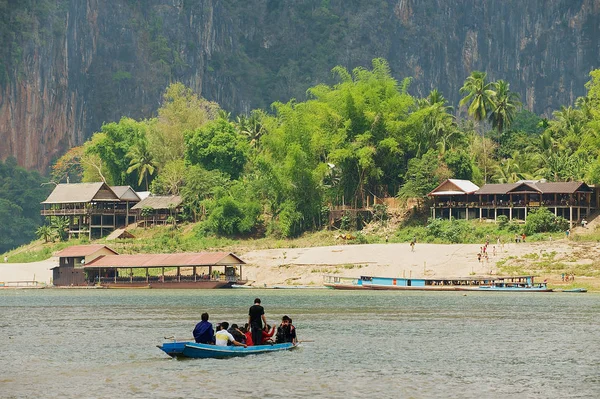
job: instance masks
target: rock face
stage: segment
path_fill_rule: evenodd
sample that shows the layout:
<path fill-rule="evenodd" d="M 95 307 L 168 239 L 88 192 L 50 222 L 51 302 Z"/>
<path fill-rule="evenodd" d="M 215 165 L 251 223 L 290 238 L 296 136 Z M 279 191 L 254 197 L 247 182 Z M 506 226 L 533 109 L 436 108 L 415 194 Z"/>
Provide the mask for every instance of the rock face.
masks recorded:
<path fill-rule="evenodd" d="M 292 98 L 304 99 L 306 88 L 321 82 L 332 83 L 331 68 L 338 64 L 346 67 L 369 66 L 373 57 L 387 58 L 395 78 L 414 77 L 411 92 L 420 97 L 437 87 L 456 105 L 460 97 L 458 91 L 471 70 L 486 70 L 491 80 L 506 79 L 528 109 L 548 115 L 562 104 L 570 104 L 584 92 L 589 70 L 600 67 L 600 0 L 511 0 L 497 1 L 463 0 L 299 0 L 292 2 L 272 0 L 107 0 L 54 0 L 50 16 L 38 16 L 26 9 L 10 10 L 0 18 L 11 23 L 18 20 L 17 11 L 33 16 L 31 24 L 0 45 L 0 160 L 14 155 L 22 166 L 44 170 L 67 149 L 81 144 L 104 123 L 125 116 L 136 118 L 151 117 L 159 105 L 164 88 L 171 81 L 182 81 L 206 98 L 233 112 L 242 112 Z"/>

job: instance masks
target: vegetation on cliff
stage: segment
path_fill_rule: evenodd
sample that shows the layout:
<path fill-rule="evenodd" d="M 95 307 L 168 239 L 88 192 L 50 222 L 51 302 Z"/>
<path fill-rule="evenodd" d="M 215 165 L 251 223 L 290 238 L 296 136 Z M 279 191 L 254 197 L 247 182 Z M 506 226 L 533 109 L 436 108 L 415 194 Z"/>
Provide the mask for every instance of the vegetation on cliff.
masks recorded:
<path fill-rule="evenodd" d="M 273 103 L 271 111 L 258 110 L 234 118 L 216 104 L 199 98 L 179 82 L 168 87 L 156 118 L 138 121 L 128 118 L 106 124 L 81 148 L 72 150 L 59 160 L 53 168 L 54 181 L 61 181 L 68 172 L 73 182 L 80 177 L 83 181 L 103 180 L 112 185 L 126 185 L 160 194 L 181 194 L 184 199 L 187 220 L 202 222 L 197 234 L 216 234 L 224 236 L 257 236 L 292 237 L 323 226 L 331 206 L 348 205 L 357 208 L 365 206 L 369 197 L 424 198 L 442 179 L 451 177 L 483 182 L 514 182 L 520 179 L 547 179 L 551 181 L 582 180 L 592 183 L 600 182 L 598 123 L 600 119 L 598 98 L 600 71 L 592 71 L 587 95 L 577 100 L 575 107 L 564 107 L 554 113 L 555 119 L 547 120 L 520 109 L 519 99 L 504 80 L 489 82 L 485 73 L 474 71 L 460 90 L 470 119 L 458 120 L 442 94 L 435 89 L 424 99 L 409 95 L 410 78 L 399 82 L 393 78 L 386 60 L 374 59 L 371 69 L 359 68 L 349 71 L 339 66 L 333 69 L 337 84 L 318 85 L 307 90 L 308 100 Z"/>
<path fill-rule="evenodd" d="M 14 158 L 8 158 L 4 163 L 0 160 L 0 253 L 4 252 L 35 239 L 35 231 L 42 221 L 40 214 L 40 203 L 47 197 L 52 187 L 40 185 L 46 180 L 38 172 L 26 170 L 18 166 Z"/>

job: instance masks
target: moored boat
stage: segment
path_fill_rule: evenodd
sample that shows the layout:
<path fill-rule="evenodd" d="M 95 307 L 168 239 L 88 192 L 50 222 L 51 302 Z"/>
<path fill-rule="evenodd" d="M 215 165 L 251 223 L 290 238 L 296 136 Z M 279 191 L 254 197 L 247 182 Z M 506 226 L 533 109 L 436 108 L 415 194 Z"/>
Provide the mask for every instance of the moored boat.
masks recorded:
<path fill-rule="evenodd" d="M 548 288 L 545 282 L 534 284 L 533 280 L 534 276 L 526 275 L 528 276 L 481 276 L 459 277 L 411 278 L 378 277 L 374 276 L 362 276 L 359 278 L 355 278 L 332 276 L 324 276 L 324 286 L 336 289 L 361 289 L 384 290 L 399 290 L 450 291 L 460 290 L 471 291 L 509 291 L 516 292 L 520 291 L 531 292 L 549 292 L 553 290 Z"/>
<path fill-rule="evenodd" d="M 249 355 L 283 351 L 294 349 L 298 346 L 290 343 L 267 345 L 249 346 L 245 348 L 241 346 L 220 346 L 181 341 L 182 342 L 168 342 L 158 346 L 162 350 L 170 356 L 178 358 L 227 358 L 245 356 Z"/>
<path fill-rule="evenodd" d="M 573 288 L 569 289 L 563 289 L 562 292 L 571 293 L 583 293 L 587 292 L 587 289 L 583 288 Z"/>
<path fill-rule="evenodd" d="M 363 286 L 361 278 L 345 277 L 325 275 L 323 285 L 327 288 L 342 290 L 355 290 L 370 289 L 369 287 Z"/>

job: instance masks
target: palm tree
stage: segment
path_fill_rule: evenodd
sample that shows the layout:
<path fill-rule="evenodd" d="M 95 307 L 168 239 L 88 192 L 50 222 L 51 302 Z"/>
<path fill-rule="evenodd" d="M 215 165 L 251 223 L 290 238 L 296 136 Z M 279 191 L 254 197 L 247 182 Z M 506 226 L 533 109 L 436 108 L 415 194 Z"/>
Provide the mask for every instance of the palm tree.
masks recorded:
<path fill-rule="evenodd" d="M 485 120 L 490 110 L 494 108 L 495 104 L 494 99 L 496 95 L 493 83 L 487 83 L 487 73 L 474 70 L 468 78 L 465 81 L 464 85 L 460 88 L 459 92 L 466 95 L 459 103 L 460 107 L 468 104 L 468 113 L 478 122 Z"/>
<path fill-rule="evenodd" d="M 147 192 L 149 187 L 148 180 L 148 175 L 152 176 L 155 171 L 155 167 L 153 157 L 148 148 L 146 140 L 139 140 L 136 144 L 131 147 L 127 156 L 131 158 L 127 172 L 129 174 L 136 170 L 138 171 L 138 187 L 144 179 Z"/>
<path fill-rule="evenodd" d="M 487 82 L 487 75 L 485 72 L 473 71 L 470 76 L 466 78 L 464 85 L 460 88 L 459 92 L 466 95 L 459 103 L 460 107 L 468 104 L 468 113 L 478 122 L 485 120 L 489 111 L 495 107 L 494 99 L 496 94 L 493 84 Z M 484 182 L 487 182 L 487 169 L 485 145 L 483 146 L 484 156 Z"/>
<path fill-rule="evenodd" d="M 495 94 L 493 107 L 489 116 L 492 126 L 498 130 L 498 136 L 499 138 L 505 128 L 509 127 L 513 120 L 517 109 L 523 105 L 519 100 L 519 95 L 509 90 L 509 84 L 503 80 L 499 80 L 493 84 L 496 94 Z"/>
<path fill-rule="evenodd" d="M 67 237 L 70 224 L 68 217 L 52 217 L 50 228 L 59 240 L 64 241 Z"/>
<path fill-rule="evenodd" d="M 47 243 L 51 240 L 53 241 L 53 236 L 54 236 L 52 228 L 48 225 L 44 225 L 39 227 L 36 231 L 36 234 L 39 238 L 44 239 L 44 242 Z"/>

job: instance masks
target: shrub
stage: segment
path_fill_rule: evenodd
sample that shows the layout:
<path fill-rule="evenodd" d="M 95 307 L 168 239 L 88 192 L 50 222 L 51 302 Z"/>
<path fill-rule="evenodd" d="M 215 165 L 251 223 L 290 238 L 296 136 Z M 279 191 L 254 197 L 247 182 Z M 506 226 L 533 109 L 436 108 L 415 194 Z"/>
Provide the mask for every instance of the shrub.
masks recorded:
<path fill-rule="evenodd" d="M 497 220 L 497 225 L 498 229 L 505 229 L 508 227 L 509 223 L 509 218 L 505 215 L 499 215 L 496 220 Z"/>
<path fill-rule="evenodd" d="M 536 233 L 555 232 L 566 230 L 568 223 L 564 218 L 556 216 L 546 208 L 540 208 L 529 211 L 524 229 L 525 234 L 530 236 Z"/>

